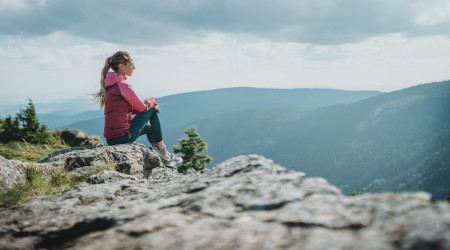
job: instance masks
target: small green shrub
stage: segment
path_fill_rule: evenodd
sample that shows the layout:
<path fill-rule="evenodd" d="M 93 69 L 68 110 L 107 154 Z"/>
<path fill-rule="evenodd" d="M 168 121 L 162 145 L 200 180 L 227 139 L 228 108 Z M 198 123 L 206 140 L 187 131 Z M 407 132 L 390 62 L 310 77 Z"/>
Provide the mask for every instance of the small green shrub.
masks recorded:
<path fill-rule="evenodd" d="M 213 158 L 207 155 L 207 144 L 204 139 L 200 137 L 195 127 L 191 126 L 184 131 L 187 136 L 187 138 L 178 139 L 179 145 L 173 145 L 172 147 L 175 153 L 182 153 L 183 163 L 177 168 L 179 173 L 184 173 L 189 170 L 193 170 L 198 171 L 206 168 L 207 164 L 213 161 Z"/>
<path fill-rule="evenodd" d="M 358 192 L 354 190 L 354 191 L 351 192 L 350 195 L 351 196 L 353 197 L 361 195 L 362 194 Z"/>

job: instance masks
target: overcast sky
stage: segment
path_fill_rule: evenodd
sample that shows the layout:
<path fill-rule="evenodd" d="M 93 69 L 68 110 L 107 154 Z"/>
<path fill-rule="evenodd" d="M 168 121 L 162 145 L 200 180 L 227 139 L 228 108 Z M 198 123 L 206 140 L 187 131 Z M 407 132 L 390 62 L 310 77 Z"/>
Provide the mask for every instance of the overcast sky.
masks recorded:
<path fill-rule="evenodd" d="M 130 80 L 141 99 L 151 96 L 159 97 L 171 94 L 228 87 L 245 86 L 272 88 L 329 88 L 351 90 L 377 90 L 387 92 L 425 83 L 450 79 L 450 0 L 205 0 L 36 0 L 0 0 L 0 69 L 2 73 L 0 98 L 5 102 L 26 102 L 27 97 L 40 102 L 86 95 L 98 90 L 100 75 L 105 59 L 119 49 L 129 51 L 134 59 L 136 69 Z"/>

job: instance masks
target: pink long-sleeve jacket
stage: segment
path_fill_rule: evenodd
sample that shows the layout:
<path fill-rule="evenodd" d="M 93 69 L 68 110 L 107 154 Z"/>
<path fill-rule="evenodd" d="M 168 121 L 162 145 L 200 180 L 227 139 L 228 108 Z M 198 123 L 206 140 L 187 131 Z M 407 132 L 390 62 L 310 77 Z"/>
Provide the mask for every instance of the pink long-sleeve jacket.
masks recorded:
<path fill-rule="evenodd" d="M 104 112 L 105 118 L 104 137 L 108 139 L 119 137 L 127 134 L 131 125 L 132 118 L 132 114 L 135 114 L 139 112 L 144 112 L 154 106 L 158 101 L 154 98 L 149 98 L 142 102 L 133 90 L 131 85 L 125 76 L 114 72 L 107 72 L 105 79 L 105 86 L 107 89 L 107 95 Z"/>

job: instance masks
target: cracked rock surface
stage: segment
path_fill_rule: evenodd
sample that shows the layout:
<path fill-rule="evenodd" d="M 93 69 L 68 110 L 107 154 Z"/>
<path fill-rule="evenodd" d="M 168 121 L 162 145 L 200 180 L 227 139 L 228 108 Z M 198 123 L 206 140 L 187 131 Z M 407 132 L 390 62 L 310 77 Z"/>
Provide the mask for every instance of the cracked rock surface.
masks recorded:
<path fill-rule="evenodd" d="M 51 165 L 57 167 L 63 167 L 70 170 L 80 169 L 97 165 L 110 164 L 114 165 L 115 169 L 119 171 L 138 176 L 141 178 L 148 178 L 151 174 L 152 168 L 165 168 L 161 160 L 152 150 L 147 148 L 143 145 L 138 143 L 129 143 L 110 146 L 106 146 L 102 145 L 98 146 L 88 146 L 74 147 L 52 153 L 49 156 L 37 161 L 37 163 Z"/>
<path fill-rule="evenodd" d="M 80 184 L 75 190 L 59 195 L 37 198 L 18 206 L 0 210 L 0 249 L 35 249 L 46 248 L 69 249 L 290 249 L 450 249 L 450 206 L 446 203 L 433 203 L 427 193 L 397 193 L 367 194 L 355 197 L 343 196 L 339 189 L 320 178 L 306 178 L 305 174 L 288 170 L 261 156 L 251 155 L 233 158 L 202 172 L 190 172 L 184 175 L 163 175 L 159 178 L 141 179 L 111 171 L 105 171 L 91 177 L 88 182 Z"/>

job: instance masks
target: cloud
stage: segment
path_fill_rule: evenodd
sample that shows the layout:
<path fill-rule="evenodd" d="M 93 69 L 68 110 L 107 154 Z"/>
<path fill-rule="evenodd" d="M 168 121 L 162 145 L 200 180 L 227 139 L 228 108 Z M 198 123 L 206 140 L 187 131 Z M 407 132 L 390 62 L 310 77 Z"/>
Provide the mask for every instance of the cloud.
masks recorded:
<path fill-rule="evenodd" d="M 26 1 L 24 0 L 0 0 L 0 10 L 2 10 L 5 12 L 8 10 L 13 10 L 22 9 L 26 7 Z"/>
<path fill-rule="evenodd" d="M 65 0 L 49 0 L 45 1 L 27 0 L 14 1 L 8 0 L 0 0 L 0 33 L 8 35 L 20 35 L 25 37 L 44 36 L 58 31 L 90 39 L 123 44 L 157 45 L 172 44 L 203 38 L 212 32 L 231 34 L 247 34 L 274 41 L 320 44 L 332 44 L 355 43 L 378 35 L 398 33 L 409 35 L 433 35 L 444 34 L 450 27 L 449 5 L 443 0 L 397 0 L 387 1 L 369 0 L 365 1 L 355 0 L 284 0 L 280 1 L 262 0 L 223 0 L 219 1 L 203 0 L 138 0 L 125 2 L 116 0 L 81 0 L 77 1 Z"/>
<path fill-rule="evenodd" d="M 44 101 L 59 98 L 71 98 L 75 96 L 85 96 L 98 90 L 101 69 L 106 58 L 114 52 L 125 47 L 133 57 L 137 68 L 131 79 L 135 91 L 143 98 L 150 96 L 160 97 L 165 95 L 202 90 L 241 86 L 276 88 L 333 88 L 338 89 L 391 91 L 416 84 L 448 79 L 450 44 L 450 38 L 446 36 L 408 37 L 402 34 L 394 34 L 378 36 L 354 44 L 320 45 L 291 42 L 280 42 L 256 39 L 252 36 L 218 33 L 211 33 L 196 42 L 186 42 L 161 46 L 123 45 L 80 38 L 63 33 L 56 32 L 49 35 L 31 39 L 17 37 L 5 39 L 0 36 L 0 67 L 5 73 L 0 83 L 2 103 L 9 99 L 13 102 L 26 100 L 28 96 L 37 101 Z"/>
<path fill-rule="evenodd" d="M 36 100 L 56 97 L 84 95 L 98 90 L 100 72 L 106 58 L 118 50 L 127 50 L 132 54 L 137 68 L 132 78 L 133 88 L 143 96 L 159 96 L 191 91 L 238 86 L 290 88 L 307 87 L 326 87 L 342 89 L 372 89 L 388 91 L 410 86 L 414 84 L 448 79 L 450 44 L 449 30 L 450 8 L 447 0 L 282 0 L 278 1 L 258 0 L 141 0 L 127 1 L 107 0 L 0 0 L 0 67 L 5 73 L 0 84 L 2 90 L 0 97 L 3 101 L 8 98 L 15 100 L 29 96 Z"/>
<path fill-rule="evenodd" d="M 450 2 L 446 0 L 436 1 L 431 5 L 426 1 L 418 1 L 415 5 L 415 10 L 416 14 L 414 20 L 415 23 L 421 26 L 431 26 L 447 22 L 450 20 Z"/>

